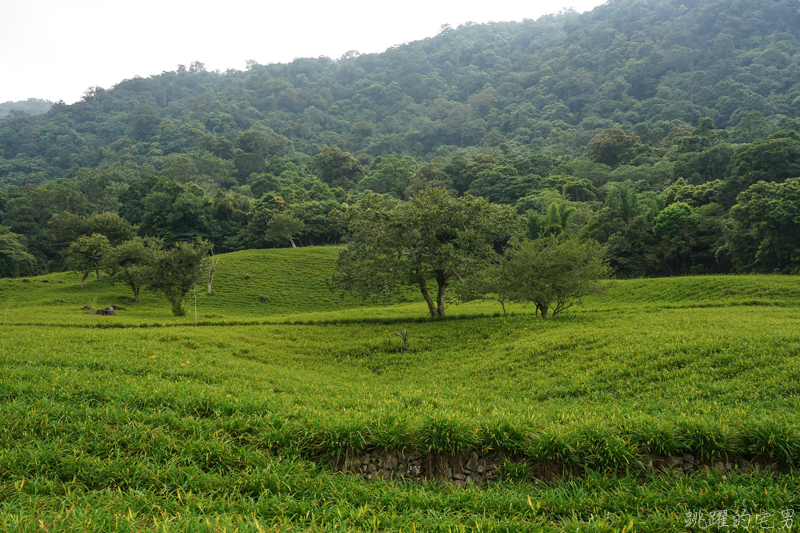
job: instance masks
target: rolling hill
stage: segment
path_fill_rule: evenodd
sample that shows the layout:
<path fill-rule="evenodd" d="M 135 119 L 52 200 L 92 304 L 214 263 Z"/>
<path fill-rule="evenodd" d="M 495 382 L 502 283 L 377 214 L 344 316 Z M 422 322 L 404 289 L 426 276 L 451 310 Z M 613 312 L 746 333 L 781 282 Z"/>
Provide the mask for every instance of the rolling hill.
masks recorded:
<path fill-rule="evenodd" d="M 81 292 L 76 275 L 56 274 L 27 280 L 2 280 L 0 302 L 12 302 L 0 337 L 0 525 L 12 530 L 113 530 L 204 531 L 229 529 L 402 531 L 446 529 L 470 531 L 675 530 L 718 509 L 754 514 L 771 511 L 770 523 L 780 528 L 781 511 L 797 507 L 798 424 L 798 302 L 795 276 L 719 276 L 621 281 L 560 319 L 541 320 L 522 307 L 503 318 L 491 304 L 452 308 L 448 321 L 422 321 L 423 303 L 410 292 L 407 301 L 377 305 L 332 297 L 323 281 L 335 258 L 336 248 L 293 249 L 222 254 L 213 296 L 197 298 L 202 325 L 169 317 L 169 305 L 149 295 L 141 305 L 126 304 L 116 317 L 90 317 L 76 308 L 90 298 L 108 304 L 125 292 L 93 281 Z M 402 327 L 410 331 L 407 349 L 394 332 Z"/>

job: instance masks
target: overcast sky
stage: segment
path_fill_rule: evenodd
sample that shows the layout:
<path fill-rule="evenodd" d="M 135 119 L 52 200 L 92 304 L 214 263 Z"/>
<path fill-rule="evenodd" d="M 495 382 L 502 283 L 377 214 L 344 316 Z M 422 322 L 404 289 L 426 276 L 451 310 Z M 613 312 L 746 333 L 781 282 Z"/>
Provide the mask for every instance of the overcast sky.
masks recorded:
<path fill-rule="evenodd" d="M 604 2 L 600 0 L 568 0 L 551 2 L 505 1 L 406 0 L 398 3 L 358 0 L 290 0 L 257 2 L 192 0 L 139 0 L 135 2 L 100 0 L 7 0 L 0 3 L 3 22 L 0 31 L 0 102 L 24 100 L 31 97 L 74 103 L 90 85 L 108 88 L 124 79 L 138 75 L 145 77 L 197 61 L 203 62 L 208 70 L 244 69 L 248 58 L 260 63 L 287 62 L 298 57 L 339 57 L 350 49 L 364 53 L 379 52 L 394 45 L 435 35 L 444 23 L 455 27 L 462 23 L 531 19 L 569 7 L 584 12 Z"/>

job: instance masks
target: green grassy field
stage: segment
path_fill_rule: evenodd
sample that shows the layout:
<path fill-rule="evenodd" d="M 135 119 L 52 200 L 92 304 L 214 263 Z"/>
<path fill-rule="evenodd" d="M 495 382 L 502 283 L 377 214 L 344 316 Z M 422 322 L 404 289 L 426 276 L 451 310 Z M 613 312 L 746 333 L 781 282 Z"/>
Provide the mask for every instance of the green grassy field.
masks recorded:
<path fill-rule="evenodd" d="M 754 532 L 756 516 L 776 530 L 792 531 L 781 512 L 800 510 L 798 389 L 800 342 L 800 278 L 784 276 L 726 276 L 620 281 L 557 320 L 542 321 L 521 305 L 504 318 L 492 302 L 449 307 L 447 321 L 425 321 L 425 305 L 412 291 L 392 303 L 375 304 L 331 293 L 325 283 L 335 261 L 335 247 L 241 252 L 221 256 L 212 296 L 198 293 L 198 328 L 192 312 L 180 320 L 171 316 L 167 301 L 145 294 L 141 304 L 128 303 L 125 288 L 92 281 L 81 291 L 77 275 L 57 274 L 28 280 L 0 280 L 0 303 L 6 325 L 0 331 L 0 531 L 707 531 L 709 511 L 749 509 Z M 431 458 L 477 453 L 501 464 L 501 479 L 493 485 L 460 488 L 433 480 L 416 483 L 368 482 L 334 468 L 343 458 L 376 450 L 415 450 Z M 658 459 L 687 454 L 695 456 L 699 467 L 691 475 L 659 469 Z M 117 303 L 126 308 L 113 317 L 90 316 L 78 307 L 95 302 L 97 307 Z M 717 470 L 718 459 L 736 465 L 747 459 L 763 468 Z M 394 332 L 401 327 L 409 330 L 408 350 Z M 686 523 L 690 512 L 704 512 L 705 521 Z M 559 475 L 542 477 L 541 465 L 550 465 Z"/>

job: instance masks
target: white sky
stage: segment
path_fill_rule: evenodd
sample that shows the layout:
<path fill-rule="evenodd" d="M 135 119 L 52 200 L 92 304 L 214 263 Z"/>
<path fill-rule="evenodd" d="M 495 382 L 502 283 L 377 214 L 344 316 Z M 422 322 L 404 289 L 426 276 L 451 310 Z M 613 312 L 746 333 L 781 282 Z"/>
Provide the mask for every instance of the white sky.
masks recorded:
<path fill-rule="evenodd" d="M 339 57 L 350 49 L 363 53 L 380 52 L 391 46 L 436 35 L 443 23 L 455 27 L 462 23 L 531 19 L 569 7 L 585 12 L 604 0 L 564 0 L 542 1 L 407 0 L 397 3 L 360 0 L 287 0 L 277 1 L 142 0 L 127 2 L 108 0 L 0 0 L 0 102 L 24 100 L 31 97 L 74 103 L 89 86 L 109 87 L 123 80 L 137 75 L 145 77 L 197 60 L 204 63 L 208 70 L 245 69 L 245 60 L 254 59 L 259 63 L 288 62 L 297 57 Z"/>

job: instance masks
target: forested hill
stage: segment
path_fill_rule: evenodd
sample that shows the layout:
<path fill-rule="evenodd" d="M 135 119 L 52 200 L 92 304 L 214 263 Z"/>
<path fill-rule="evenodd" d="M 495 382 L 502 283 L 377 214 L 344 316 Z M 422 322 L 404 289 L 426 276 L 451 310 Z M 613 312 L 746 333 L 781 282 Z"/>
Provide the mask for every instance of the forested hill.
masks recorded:
<path fill-rule="evenodd" d="M 0 120 L 0 277 L 61 269 L 65 246 L 82 234 L 161 236 L 170 242 L 198 237 L 210 239 L 218 252 L 289 244 L 285 230 L 305 244 L 336 243 L 341 238 L 337 215 L 369 193 L 406 199 L 429 186 L 446 187 L 454 195 L 469 193 L 514 206 L 528 218 L 530 235 L 565 232 L 600 241 L 619 276 L 742 271 L 800 271 L 800 175 L 800 13 L 796 0 L 614 0 L 585 14 L 566 12 L 533 20 L 445 28 L 435 37 L 391 48 L 380 54 L 349 53 L 339 59 L 298 59 L 289 64 L 260 65 L 250 61 L 245 71 L 208 72 L 199 61 L 153 77 L 124 80 L 110 89 L 90 88 L 78 104 L 57 103 L 44 115 L 13 114 Z"/>
<path fill-rule="evenodd" d="M 734 128 L 733 141 L 753 141 L 753 129 L 787 129 L 800 112 L 800 71 L 798 65 L 800 14 L 794 0 L 616 0 L 585 14 L 564 13 L 533 20 L 465 26 L 444 30 L 435 37 L 395 47 L 379 54 L 349 55 L 336 61 L 326 58 L 296 60 L 289 64 L 251 65 L 248 71 L 206 72 L 200 63 L 145 79 L 128 79 L 107 90 L 93 87 L 76 105 L 57 104 L 46 116 L 5 120 L 0 131 L 0 179 L 5 188 L 22 185 L 31 173 L 54 179 L 73 166 L 89 167 L 121 161 L 150 162 L 158 169 L 167 154 L 201 149 L 204 135 L 216 135 L 234 143 L 241 132 L 254 128 L 287 137 L 298 152 L 312 157 L 329 144 L 374 157 L 394 152 L 425 159 L 463 147 L 515 142 L 526 148 L 558 155 L 580 155 L 594 134 L 615 125 L 632 130 L 648 144 L 660 144 L 679 123 L 697 124 L 701 116 L 712 117 L 717 128 Z"/>

